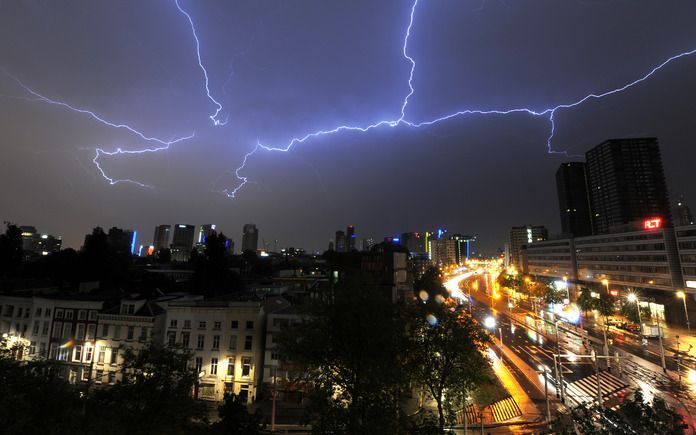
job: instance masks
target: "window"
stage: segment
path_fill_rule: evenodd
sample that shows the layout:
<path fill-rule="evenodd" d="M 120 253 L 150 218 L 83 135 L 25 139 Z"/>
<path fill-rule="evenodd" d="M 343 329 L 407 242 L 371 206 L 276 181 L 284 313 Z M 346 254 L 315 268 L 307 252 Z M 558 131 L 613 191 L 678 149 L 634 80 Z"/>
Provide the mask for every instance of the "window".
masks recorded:
<path fill-rule="evenodd" d="M 39 320 L 35 320 L 33 324 L 33 329 L 32 331 L 34 335 L 38 335 L 40 327 L 40 322 Z"/>
<path fill-rule="evenodd" d="M 249 357 L 243 357 L 242 360 L 242 376 L 245 377 L 249 377 L 250 373 L 251 365 L 251 358 Z"/>
<path fill-rule="evenodd" d="M 76 383 L 77 379 L 77 371 L 74 369 L 70 369 L 69 374 L 69 383 L 74 384 Z"/>
<path fill-rule="evenodd" d="M 39 344 L 39 356 L 42 357 L 46 357 L 46 343 L 42 342 L 40 343 Z"/>
<path fill-rule="evenodd" d="M 121 307 L 121 314 L 130 314 L 130 315 L 134 314 L 135 310 L 135 305 L 133 304 L 122 304 Z"/>
<path fill-rule="evenodd" d="M 120 335 L 121 327 L 120 325 L 115 325 L 114 330 L 113 338 L 116 340 L 118 340 L 120 339 Z"/>
<path fill-rule="evenodd" d="M 109 324 L 103 324 L 102 326 L 102 330 L 101 337 L 104 338 L 108 338 L 109 330 Z"/>
<path fill-rule="evenodd" d="M 222 329 L 221 328 L 221 322 L 219 321 L 215 321 L 214 324 L 213 329 L 218 330 Z"/>
<path fill-rule="evenodd" d="M 199 321 L 199 329 L 206 329 L 206 321 Z"/>
<path fill-rule="evenodd" d="M 239 398 L 240 402 L 245 404 L 248 402 L 249 386 L 247 385 L 242 385 L 240 389 Z"/>
<path fill-rule="evenodd" d="M 109 363 L 113 365 L 117 364 L 118 352 L 117 350 L 112 348 L 111 350 Z"/>
<path fill-rule="evenodd" d="M 30 314 L 30 309 L 28 308 L 26 308 L 24 316 L 25 318 L 29 318 Z"/>
<path fill-rule="evenodd" d="M 231 377 L 234 377 L 234 371 L 235 359 L 234 357 L 230 357 L 229 359 L 228 357 L 227 376 Z"/>
<path fill-rule="evenodd" d="M 177 328 L 178 319 L 171 319 L 170 322 L 170 328 Z"/>
<path fill-rule="evenodd" d="M 96 370 L 96 374 L 95 383 L 102 383 L 104 374 L 103 370 Z"/>
<path fill-rule="evenodd" d="M 65 319 L 70 320 L 74 319 L 73 318 L 73 310 L 65 310 Z"/>
<path fill-rule="evenodd" d="M 115 382 L 115 372 L 109 372 L 108 375 L 108 383 L 110 384 L 114 384 Z"/>
<path fill-rule="evenodd" d="M 80 362 L 82 361 L 82 351 L 83 347 L 81 345 L 77 345 L 74 347 L 73 356 L 73 361 Z"/>
<path fill-rule="evenodd" d="M 182 332 L 181 335 L 181 343 L 183 347 L 188 348 L 190 344 L 190 333 L 188 332 Z"/>
<path fill-rule="evenodd" d="M 86 339 L 89 340 L 93 340 L 95 339 L 95 335 L 96 325 L 94 324 L 88 324 L 87 327 Z"/>
<path fill-rule="evenodd" d="M 96 321 L 97 319 L 97 311 L 95 310 L 90 310 L 89 313 L 89 321 Z"/>
<path fill-rule="evenodd" d="M 62 309 L 58 309 L 55 311 L 55 315 L 56 319 L 63 319 L 64 315 L 64 311 Z"/>
<path fill-rule="evenodd" d="M 212 358 L 211 361 L 211 373 L 212 375 L 216 375 L 217 374 L 218 364 L 218 358 Z"/>
<path fill-rule="evenodd" d="M 168 331 L 167 334 L 167 344 L 170 346 L 174 346 L 176 343 L 176 332 L 174 331 Z"/>
<path fill-rule="evenodd" d="M 45 311 L 45 317 L 50 317 L 51 315 L 51 309 L 47 308 Z"/>
<path fill-rule="evenodd" d="M 233 320 L 232 322 L 231 320 L 231 329 L 238 329 L 239 326 L 239 322 L 237 320 Z"/>
<path fill-rule="evenodd" d="M 134 336 L 134 326 L 128 326 L 127 333 L 127 340 L 133 340 Z"/>
<path fill-rule="evenodd" d="M 41 335 L 48 335 L 49 327 L 49 323 L 48 321 L 44 321 L 43 324 Z"/>
<path fill-rule="evenodd" d="M 147 328 L 143 326 L 143 327 L 140 328 L 140 332 L 139 341 L 146 341 L 147 339 L 148 332 L 148 328 Z"/>
<path fill-rule="evenodd" d="M 62 338 L 69 338 L 71 337 L 72 329 L 72 325 L 68 323 L 66 323 L 63 325 L 63 329 Z"/>
<path fill-rule="evenodd" d="M 202 368 L 202 357 L 196 357 L 195 360 L 195 368 L 196 374 L 199 374 L 201 372 Z"/>
<path fill-rule="evenodd" d="M 220 341 L 220 336 L 218 335 L 214 335 L 213 338 L 212 348 L 213 350 L 217 350 L 219 349 Z"/>
<path fill-rule="evenodd" d="M 85 325 L 83 324 L 78 324 L 77 327 L 76 334 L 76 338 L 79 340 L 84 340 L 85 338 Z"/>
<path fill-rule="evenodd" d="M 184 320 L 184 324 L 183 328 L 186 329 L 190 329 L 191 327 L 191 320 Z"/>
<path fill-rule="evenodd" d="M 79 310 L 78 313 L 78 320 L 85 321 L 87 317 L 87 313 L 86 310 Z"/>
<path fill-rule="evenodd" d="M 252 349 L 252 345 L 253 337 L 251 336 L 245 336 L 244 350 L 247 351 L 251 351 Z"/>
<path fill-rule="evenodd" d="M 246 321 L 246 329 L 253 329 L 254 327 L 254 322 L 252 321 Z"/>
<path fill-rule="evenodd" d="M 37 307 L 35 311 L 35 315 L 36 317 L 40 317 L 42 313 L 42 309 L 41 307 Z"/>
<path fill-rule="evenodd" d="M 54 338 L 58 338 L 61 336 L 62 326 L 62 322 L 55 322 L 55 323 L 52 336 Z"/>
<path fill-rule="evenodd" d="M 105 362 L 105 358 L 106 348 L 103 346 L 99 346 L 98 349 L 98 355 L 97 362 L 99 363 L 103 363 Z"/>
<path fill-rule="evenodd" d="M 232 335 L 231 337 L 230 335 L 229 348 L 231 350 L 236 350 L 237 348 L 237 337 L 236 335 Z"/>
<path fill-rule="evenodd" d="M 203 335 L 198 335 L 197 338 L 197 349 L 202 350 L 204 346 L 205 340 L 205 336 Z"/>
<path fill-rule="evenodd" d="M 271 352 L 271 360 L 272 360 L 276 361 L 280 359 L 280 357 L 279 353 L 275 352 Z"/>
<path fill-rule="evenodd" d="M 24 308 L 20 307 L 19 306 L 18 311 L 17 317 L 21 318 L 23 313 L 23 309 Z"/>
<path fill-rule="evenodd" d="M 92 360 L 94 348 L 90 346 L 86 346 L 88 347 L 85 347 L 85 356 L 84 361 L 87 362 L 91 362 Z"/>

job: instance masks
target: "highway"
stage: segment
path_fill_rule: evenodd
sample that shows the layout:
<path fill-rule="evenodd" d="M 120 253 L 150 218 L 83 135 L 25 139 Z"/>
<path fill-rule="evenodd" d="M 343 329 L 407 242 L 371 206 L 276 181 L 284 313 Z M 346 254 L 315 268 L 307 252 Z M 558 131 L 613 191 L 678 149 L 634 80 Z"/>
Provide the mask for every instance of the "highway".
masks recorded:
<path fill-rule="evenodd" d="M 543 369 L 547 370 L 549 394 L 553 410 L 562 410 L 564 404 L 571 407 L 586 403 L 597 403 L 597 397 L 601 395 L 604 406 L 616 408 L 638 388 L 648 398 L 658 395 L 681 413 L 690 424 L 693 432 L 696 404 L 693 399 L 696 391 L 696 377 L 690 368 L 682 369 L 682 389 L 676 379 L 676 360 L 668 349 L 666 360 L 669 374 L 663 373 L 660 364 L 659 350 L 652 346 L 647 348 L 629 334 L 620 330 L 610 329 L 608 336 L 610 359 L 599 359 L 596 367 L 590 357 L 592 349 L 597 355 L 604 356 L 604 348 L 601 330 L 581 329 L 575 325 L 562 321 L 555 323 L 552 317 L 543 318 L 520 305 L 509 307 L 507 297 L 500 295 L 495 299 L 488 292 L 487 283 L 491 278 L 468 270 L 453 276 L 445 281 L 445 286 L 451 294 L 469 305 L 473 316 L 483 323 L 486 316 L 494 316 L 498 323 L 493 331 L 499 351 L 501 335 L 503 348 L 516 362 L 525 364 L 527 371 L 517 366 L 511 361 L 506 361 L 509 367 L 531 398 L 539 405 L 544 398 L 544 384 Z M 536 378 L 529 376 L 530 368 L 538 371 Z M 557 387 L 557 378 L 562 378 L 563 391 Z M 566 355 L 562 358 L 553 359 L 557 354 Z M 471 305 L 467 296 L 471 294 Z"/>

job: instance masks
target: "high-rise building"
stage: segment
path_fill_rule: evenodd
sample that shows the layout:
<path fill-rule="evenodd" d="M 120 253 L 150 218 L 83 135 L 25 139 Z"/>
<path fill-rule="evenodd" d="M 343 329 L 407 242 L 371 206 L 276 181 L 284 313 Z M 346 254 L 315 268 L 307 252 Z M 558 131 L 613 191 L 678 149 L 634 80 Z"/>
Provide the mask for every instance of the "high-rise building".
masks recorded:
<path fill-rule="evenodd" d="M 176 224 L 174 227 L 171 249 L 171 259 L 177 261 L 186 261 L 189 259 L 192 249 L 194 241 L 195 226 L 186 224 Z"/>
<path fill-rule="evenodd" d="M 658 217 L 664 226 L 671 226 L 671 216 L 665 179 L 657 138 L 636 138 L 634 139 L 613 139 L 605 141 L 586 153 L 586 169 L 594 234 L 604 234 L 622 230 L 632 223 Z"/>
<path fill-rule="evenodd" d="M 456 252 L 457 244 L 456 240 L 441 238 L 439 239 L 434 239 L 429 241 L 429 245 L 430 259 L 433 264 L 442 265 L 457 264 L 457 257 Z"/>
<path fill-rule="evenodd" d="M 426 253 L 425 243 L 425 239 L 424 234 L 417 232 L 409 232 L 401 234 L 401 242 L 402 246 L 406 247 L 412 255 L 422 254 Z"/>
<path fill-rule="evenodd" d="M 62 243 L 62 238 L 46 234 L 39 234 L 35 227 L 31 226 L 20 226 L 19 228 L 21 232 L 23 256 L 27 260 L 35 259 L 37 257 L 50 255 L 60 251 Z"/>
<path fill-rule="evenodd" d="M 344 232 L 340 230 L 335 232 L 335 250 L 338 252 L 346 252 L 346 236 Z"/>
<path fill-rule="evenodd" d="M 676 216 L 676 225 L 681 226 L 694 225 L 695 221 L 694 217 L 689 207 L 685 202 L 682 195 L 677 203 Z"/>
<path fill-rule="evenodd" d="M 468 235 L 454 234 L 449 239 L 454 241 L 455 245 L 455 262 L 459 264 L 463 263 L 470 258 L 471 254 L 471 243 L 475 241 L 475 236 Z"/>
<path fill-rule="evenodd" d="M 259 232 L 255 224 L 245 224 L 243 228 L 242 247 L 242 252 L 249 251 L 256 252 L 258 248 L 258 238 Z"/>
<path fill-rule="evenodd" d="M 137 236 L 137 232 L 133 230 L 126 230 L 115 227 L 109 229 L 106 237 L 108 246 L 111 251 L 117 254 L 134 254 Z"/>
<path fill-rule="evenodd" d="M 155 229 L 153 240 L 153 245 L 155 250 L 165 249 L 169 248 L 171 229 L 171 225 L 158 225 Z"/>
<path fill-rule="evenodd" d="M 346 236 L 346 252 L 351 252 L 356 249 L 356 239 L 355 230 L 353 225 L 349 225 L 348 227 L 347 225 Z"/>
<path fill-rule="evenodd" d="M 536 242 L 548 239 L 548 231 L 544 226 L 540 226 L 524 225 L 526 226 L 512 227 L 510 232 L 509 249 L 510 265 L 522 270 L 520 259 L 520 253 L 523 246 Z"/>
<path fill-rule="evenodd" d="M 366 238 L 362 238 L 362 251 L 370 251 L 375 244 L 375 242 L 374 238 L 370 237 Z"/>
<path fill-rule="evenodd" d="M 216 225 L 214 224 L 205 224 L 200 226 L 199 233 L 197 243 L 201 245 L 204 245 L 207 237 L 209 237 L 216 229 Z"/>
<path fill-rule="evenodd" d="M 587 189 L 586 166 L 584 162 L 568 162 L 560 165 L 556 173 L 556 181 L 562 232 L 567 235 L 573 235 L 577 237 L 592 235 L 592 224 L 589 198 Z"/>

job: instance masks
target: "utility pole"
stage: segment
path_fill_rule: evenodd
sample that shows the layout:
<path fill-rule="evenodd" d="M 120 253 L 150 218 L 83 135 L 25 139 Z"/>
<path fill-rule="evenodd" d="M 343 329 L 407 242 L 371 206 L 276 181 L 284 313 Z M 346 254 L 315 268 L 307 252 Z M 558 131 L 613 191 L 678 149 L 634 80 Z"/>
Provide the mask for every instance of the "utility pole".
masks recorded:
<path fill-rule="evenodd" d="M 596 377 L 597 383 L 597 395 L 598 405 L 602 407 L 602 396 L 600 378 L 598 360 L 597 360 L 595 351 L 593 349 L 592 355 L 592 359 L 593 359 Z"/>

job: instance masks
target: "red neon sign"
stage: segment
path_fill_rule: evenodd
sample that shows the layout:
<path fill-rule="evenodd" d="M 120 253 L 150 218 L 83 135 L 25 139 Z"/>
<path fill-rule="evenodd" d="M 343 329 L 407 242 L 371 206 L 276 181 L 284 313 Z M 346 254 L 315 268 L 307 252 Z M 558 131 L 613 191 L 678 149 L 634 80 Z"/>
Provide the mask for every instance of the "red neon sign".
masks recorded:
<path fill-rule="evenodd" d="M 644 220 L 643 225 L 644 225 L 644 229 L 657 229 L 662 227 L 662 219 L 660 218 L 652 218 Z"/>

